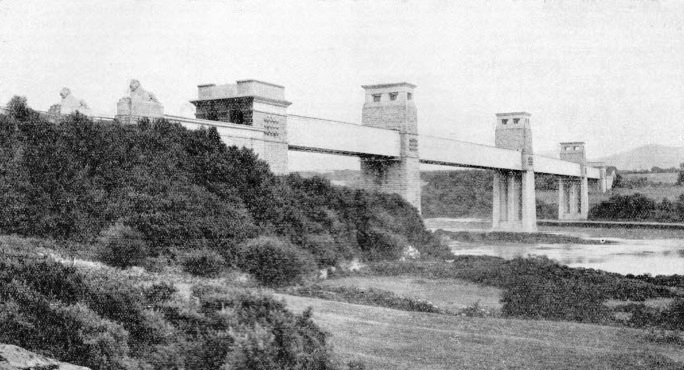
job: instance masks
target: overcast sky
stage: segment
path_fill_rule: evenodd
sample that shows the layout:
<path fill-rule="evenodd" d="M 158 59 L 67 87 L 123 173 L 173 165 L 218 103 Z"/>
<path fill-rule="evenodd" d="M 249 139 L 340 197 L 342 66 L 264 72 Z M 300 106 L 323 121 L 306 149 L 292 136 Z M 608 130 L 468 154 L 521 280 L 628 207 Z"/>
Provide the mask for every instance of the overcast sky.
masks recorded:
<path fill-rule="evenodd" d="M 530 111 L 536 152 L 557 151 L 560 141 L 586 141 L 589 158 L 597 158 L 651 143 L 684 147 L 684 2 L 680 1 L 406 1 L 74 1 L 28 1 L 0 0 L 0 104 L 4 105 L 14 95 L 26 96 L 31 106 L 42 111 L 59 102 L 61 87 L 69 87 L 77 98 L 86 100 L 97 115 L 115 115 L 117 100 L 126 94 L 129 79 L 138 78 L 144 88 L 155 93 L 169 114 L 193 115 L 189 100 L 196 98 L 198 83 L 232 83 L 241 79 L 257 79 L 284 85 L 290 113 L 360 123 L 364 84 L 407 81 L 416 84 L 415 101 L 418 108 L 420 133 L 493 145 L 495 112 Z M 292 154 L 293 169 L 332 163 L 328 158 Z M 333 162 L 344 168 L 351 161 Z"/>

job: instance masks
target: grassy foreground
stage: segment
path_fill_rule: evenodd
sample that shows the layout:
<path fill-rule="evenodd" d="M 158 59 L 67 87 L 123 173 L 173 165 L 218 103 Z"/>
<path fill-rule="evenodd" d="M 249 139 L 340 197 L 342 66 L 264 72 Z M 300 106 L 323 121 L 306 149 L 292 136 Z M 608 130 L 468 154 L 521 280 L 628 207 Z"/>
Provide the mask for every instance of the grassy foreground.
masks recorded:
<path fill-rule="evenodd" d="M 313 321 L 332 334 L 331 341 L 336 353 L 346 361 L 361 360 L 371 369 L 683 369 L 684 355 L 680 347 L 649 342 L 644 331 L 640 330 L 561 322 L 484 318 L 473 318 L 403 311 L 278 294 L 275 297 L 284 299 L 289 309 L 299 313 L 311 306 L 314 312 Z"/>
<path fill-rule="evenodd" d="M 332 345 L 336 364 L 345 364 L 352 361 L 364 364 L 367 369 L 684 369 L 684 353 L 681 345 L 654 342 L 646 330 L 555 321 L 505 319 L 493 317 L 481 318 L 405 311 L 275 293 L 274 298 L 285 302 L 287 309 L 302 315 L 309 307 L 313 308 L 312 322 L 330 334 L 325 342 Z M 374 266 L 398 274 L 387 276 L 352 276 L 320 282 L 321 285 L 336 286 L 351 285 L 363 288 L 381 288 L 401 295 L 431 300 L 441 307 L 457 309 L 479 301 L 482 306 L 496 308 L 496 300 L 502 290 L 492 287 L 487 287 L 450 277 L 455 272 L 462 272 L 468 263 L 455 270 L 450 263 L 402 263 Z M 231 286 L 234 293 L 257 288 L 248 280 L 241 282 L 241 276 L 225 274 L 219 279 L 193 277 L 171 268 L 158 273 L 148 273 L 142 268 L 119 270 L 88 261 L 62 262 L 72 264 L 81 271 L 91 271 L 119 276 L 128 283 L 147 286 L 161 282 L 172 282 L 178 290 L 175 302 L 192 301 L 194 285 Z M 480 269 L 488 266 L 498 271 L 504 262 L 486 258 L 485 264 L 474 266 Z M 392 266 L 406 266 L 415 273 L 408 276 Z M 24 244 L 10 237 L 2 237 L 4 244 Z M 53 250 L 39 248 L 32 253 L 46 255 L 52 254 Z M 269 297 L 268 290 L 257 289 L 260 296 Z M 432 277 L 421 276 L 429 271 Z M 162 310 L 168 303 L 158 306 Z"/>

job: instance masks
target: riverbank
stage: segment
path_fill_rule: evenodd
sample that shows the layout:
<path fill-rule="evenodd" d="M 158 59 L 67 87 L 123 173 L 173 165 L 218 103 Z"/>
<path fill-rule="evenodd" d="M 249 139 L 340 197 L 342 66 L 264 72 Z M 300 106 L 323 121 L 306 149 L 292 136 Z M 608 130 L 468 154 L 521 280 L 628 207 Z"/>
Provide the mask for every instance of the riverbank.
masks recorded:
<path fill-rule="evenodd" d="M 544 225 L 538 225 L 538 232 L 551 234 L 572 236 L 582 238 L 603 239 L 626 239 L 635 240 L 658 239 L 684 239 L 684 230 L 678 229 L 617 228 L 599 227 L 560 226 Z M 439 229 L 443 229 L 449 231 L 459 231 L 492 232 L 491 220 L 475 218 L 429 218 L 424 220 L 425 227 L 433 231 Z"/>
<path fill-rule="evenodd" d="M 481 243 L 510 243 L 533 244 L 575 244 L 584 245 L 607 244 L 613 244 L 616 242 L 605 239 L 590 239 L 573 236 L 539 232 L 533 233 L 525 233 L 494 231 L 450 231 L 439 229 L 434 231 L 435 235 L 448 240 L 448 242 Z"/>

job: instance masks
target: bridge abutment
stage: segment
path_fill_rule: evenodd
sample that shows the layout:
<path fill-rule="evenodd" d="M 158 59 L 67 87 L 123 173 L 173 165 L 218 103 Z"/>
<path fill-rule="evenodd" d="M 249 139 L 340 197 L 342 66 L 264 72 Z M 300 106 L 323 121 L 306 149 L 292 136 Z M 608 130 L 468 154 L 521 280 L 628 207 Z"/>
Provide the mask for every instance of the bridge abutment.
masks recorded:
<path fill-rule="evenodd" d="M 413 97 L 414 85 L 407 83 L 397 83 L 393 84 L 369 85 L 363 86 L 366 97 L 362 114 L 362 124 L 366 126 L 395 130 L 399 132 L 400 140 L 400 154 L 398 158 L 367 157 L 361 157 L 360 161 L 362 181 L 365 189 L 389 193 L 395 193 L 401 196 L 420 211 L 421 207 L 420 166 L 418 151 L 417 113 Z"/>

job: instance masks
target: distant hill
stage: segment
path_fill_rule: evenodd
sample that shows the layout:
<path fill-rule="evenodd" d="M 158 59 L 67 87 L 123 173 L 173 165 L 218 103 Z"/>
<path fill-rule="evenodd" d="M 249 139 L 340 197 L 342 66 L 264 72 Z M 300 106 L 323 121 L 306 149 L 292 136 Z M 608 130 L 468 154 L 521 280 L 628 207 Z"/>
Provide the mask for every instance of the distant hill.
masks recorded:
<path fill-rule="evenodd" d="M 610 166 L 614 166 L 620 170 L 639 170 L 650 169 L 655 166 L 662 168 L 679 167 L 680 163 L 684 163 L 684 148 L 680 147 L 671 147 L 659 145 L 645 145 L 626 152 L 620 153 L 614 155 L 596 159 L 596 161 L 601 161 Z"/>

